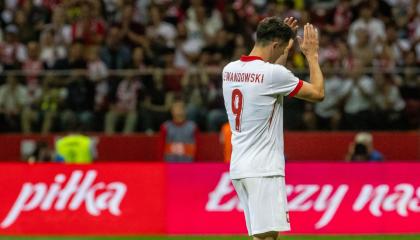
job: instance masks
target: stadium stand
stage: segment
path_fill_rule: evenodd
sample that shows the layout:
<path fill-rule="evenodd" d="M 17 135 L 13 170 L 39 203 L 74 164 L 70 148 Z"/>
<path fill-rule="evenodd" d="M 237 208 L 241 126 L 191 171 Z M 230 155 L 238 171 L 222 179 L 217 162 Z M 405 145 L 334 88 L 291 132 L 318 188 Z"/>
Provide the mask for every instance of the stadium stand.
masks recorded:
<path fill-rule="evenodd" d="M 152 133 L 158 131 L 161 124 L 170 117 L 169 111 L 172 100 L 181 97 L 187 102 L 187 118 L 196 122 L 201 131 L 218 131 L 226 120 L 221 89 L 220 72 L 224 64 L 247 53 L 253 42 L 256 25 L 265 16 L 294 16 L 302 25 L 311 20 L 321 31 L 320 61 L 326 76 L 326 100 L 314 105 L 291 99 L 287 100 L 285 114 L 285 129 L 294 130 L 399 130 L 419 129 L 420 121 L 420 77 L 418 65 L 420 60 L 420 4 L 414 0 L 349 1 L 341 0 L 317 1 L 276 1 L 264 0 L 258 1 L 236 0 L 229 1 L 191 0 L 166 1 L 118 0 L 6 0 L 0 2 L 0 132 L 47 133 L 65 131 L 68 124 L 74 119 L 81 123 L 85 131 L 114 133 L 119 131 Z M 288 67 L 304 80 L 309 76 L 305 70 L 305 60 L 296 45 L 290 55 Z"/>

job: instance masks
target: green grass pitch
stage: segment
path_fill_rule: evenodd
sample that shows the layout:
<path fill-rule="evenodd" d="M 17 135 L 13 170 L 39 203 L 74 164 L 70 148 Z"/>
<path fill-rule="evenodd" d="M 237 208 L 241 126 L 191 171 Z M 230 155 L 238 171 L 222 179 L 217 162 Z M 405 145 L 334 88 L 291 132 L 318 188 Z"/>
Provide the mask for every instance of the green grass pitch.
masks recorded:
<path fill-rule="evenodd" d="M 144 236 L 140 237 L 18 237 L 0 236 L 0 240 L 25 240 L 29 239 L 34 240 L 185 240 L 247 240 L 252 239 L 245 236 L 187 236 L 165 237 L 159 237 L 155 236 L 145 237 Z M 386 236 L 284 236 L 279 239 L 283 240 L 392 240 L 420 240 L 420 235 L 388 235 Z"/>

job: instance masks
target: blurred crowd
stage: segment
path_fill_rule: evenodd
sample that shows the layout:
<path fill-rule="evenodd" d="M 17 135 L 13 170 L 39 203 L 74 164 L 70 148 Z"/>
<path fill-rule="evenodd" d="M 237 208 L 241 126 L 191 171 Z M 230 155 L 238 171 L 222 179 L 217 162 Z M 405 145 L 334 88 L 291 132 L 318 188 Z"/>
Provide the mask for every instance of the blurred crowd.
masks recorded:
<path fill-rule="evenodd" d="M 226 121 L 221 84 L 221 68 L 227 63 L 249 53 L 254 41 L 256 26 L 261 19 L 267 16 L 296 17 L 301 25 L 310 22 L 320 28 L 320 62 L 326 78 L 326 99 L 315 105 L 292 99 L 285 100 L 285 128 L 292 130 L 395 130 L 418 129 L 420 125 L 420 1 L 416 0 L 318 0 L 229 0 L 20 0 L 3 0 L 0 4 L 0 132 L 53 132 L 66 131 L 66 127 L 78 121 L 83 131 L 103 131 L 109 134 L 138 132 L 153 133 L 159 130 L 162 123 L 169 119 L 171 104 L 179 98 L 185 102 L 187 118 L 195 122 L 201 131 L 218 131 Z M 288 67 L 302 79 L 307 80 L 308 74 L 305 60 L 296 44 L 289 56 Z"/>

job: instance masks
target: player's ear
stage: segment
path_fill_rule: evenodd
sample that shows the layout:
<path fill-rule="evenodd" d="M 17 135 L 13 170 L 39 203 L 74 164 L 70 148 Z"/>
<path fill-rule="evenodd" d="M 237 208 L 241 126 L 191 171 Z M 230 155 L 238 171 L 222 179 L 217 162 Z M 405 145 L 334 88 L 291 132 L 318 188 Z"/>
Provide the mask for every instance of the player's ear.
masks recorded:
<path fill-rule="evenodd" d="M 282 49 L 282 45 L 281 42 L 276 41 L 274 42 L 273 42 L 272 46 L 272 50 L 273 52 L 277 52 Z"/>
<path fill-rule="evenodd" d="M 271 57 L 275 52 L 277 48 L 277 42 L 271 42 L 269 46 L 270 53 Z"/>
<path fill-rule="evenodd" d="M 281 47 L 281 52 L 284 53 L 285 53 L 287 49 L 287 53 L 289 49 L 289 41 L 285 42 L 287 41 L 283 42 L 280 42 L 279 45 L 280 49 Z"/>

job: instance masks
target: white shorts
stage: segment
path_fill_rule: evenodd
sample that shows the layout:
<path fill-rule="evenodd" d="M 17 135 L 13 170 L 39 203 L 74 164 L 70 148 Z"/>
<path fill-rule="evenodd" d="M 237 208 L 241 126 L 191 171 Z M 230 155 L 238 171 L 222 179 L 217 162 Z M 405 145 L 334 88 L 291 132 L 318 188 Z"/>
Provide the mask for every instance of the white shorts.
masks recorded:
<path fill-rule="evenodd" d="M 271 177 L 261 177 L 237 179 L 231 180 L 236 191 L 244 211 L 249 236 L 274 231 L 290 231 L 290 226 L 288 213 L 285 180 L 283 176 L 275 176 Z"/>

